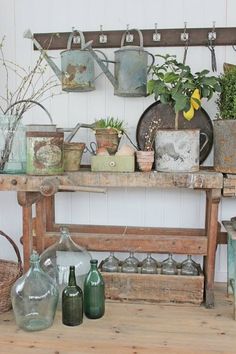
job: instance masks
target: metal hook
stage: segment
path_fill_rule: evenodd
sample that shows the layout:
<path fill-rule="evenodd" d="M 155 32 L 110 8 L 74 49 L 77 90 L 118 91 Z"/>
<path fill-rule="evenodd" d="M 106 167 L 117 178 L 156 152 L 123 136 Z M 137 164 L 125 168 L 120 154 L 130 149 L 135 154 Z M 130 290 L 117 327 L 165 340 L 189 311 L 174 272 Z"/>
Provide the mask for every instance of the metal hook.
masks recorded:
<path fill-rule="evenodd" d="M 212 30 L 211 32 L 208 32 L 208 39 L 210 42 L 216 40 L 216 32 L 215 27 L 216 21 L 213 21 L 213 25 Z"/>
<path fill-rule="evenodd" d="M 75 27 L 72 27 L 73 39 L 73 43 L 76 44 L 80 44 L 80 36 L 78 34 L 77 29 L 76 31 Z"/>
<path fill-rule="evenodd" d="M 233 50 L 236 51 L 236 45 L 232 45 Z"/>
<path fill-rule="evenodd" d="M 126 35 L 126 42 L 130 42 L 129 43 L 133 42 L 134 38 L 133 34 L 130 33 L 129 28 L 129 24 L 127 24 Z"/>
<path fill-rule="evenodd" d="M 153 41 L 157 42 L 161 40 L 161 35 L 157 30 L 157 23 L 155 23 L 155 32 L 153 34 Z"/>
<path fill-rule="evenodd" d="M 189 39 L 189 33 L 187 31 L 187 22 L 184 22 L 184 31 L 185 32 L 181 33 L 181 41 L 187 42 Z"/>
<path fill-rule="evenodd" d="M 107 43 L 107 34 L 106 36 L 103 32 L 103 27 L 104 26 L 100 25 L 100 30 L 101 34 L 99 36 L 99 43 L 104 43 L 102 44 Z"/>

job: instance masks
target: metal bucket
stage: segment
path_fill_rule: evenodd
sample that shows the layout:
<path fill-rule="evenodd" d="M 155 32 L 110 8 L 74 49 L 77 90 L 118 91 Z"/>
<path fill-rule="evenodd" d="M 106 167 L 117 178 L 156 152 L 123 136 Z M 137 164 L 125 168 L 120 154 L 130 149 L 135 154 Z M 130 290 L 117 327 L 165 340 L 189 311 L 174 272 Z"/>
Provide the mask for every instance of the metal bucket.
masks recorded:
<path fill-rule="evenodd" d="M 236 173 L 236 120 L 216 120 L 213 122 L 214 130 L 214 166 L 215 170 L 224 173 Z"/>
<path fill-rule="evenodd" d="M 169 129 L 167 130 L 159 130 L 156 132 L 155 143 L 155 168 L 157 171 L 168 172 L 194 172 L 199 170 L 199 153 L 200 129 L 189 129 L 179 130 Z"/>
<path fill-rule="evenodd" d="M 78 171 L 80 168 L 80 164 L 84 149 L 85 149 L 85 143 L 82 143 L 72 142 L 70 143 L 64 143 L 64 171 L 69 171 L 73 172 L 74 171 Z"/>
<path fill-rule="evenodd" d="M 31 131 L 26 132 L 27 148 L 27 154 L 26 173 L 30 175 L 52 175 L 61 174 L 64 172 L 63 165 L 63 151 L 64 133 L 60 132 Z"/>

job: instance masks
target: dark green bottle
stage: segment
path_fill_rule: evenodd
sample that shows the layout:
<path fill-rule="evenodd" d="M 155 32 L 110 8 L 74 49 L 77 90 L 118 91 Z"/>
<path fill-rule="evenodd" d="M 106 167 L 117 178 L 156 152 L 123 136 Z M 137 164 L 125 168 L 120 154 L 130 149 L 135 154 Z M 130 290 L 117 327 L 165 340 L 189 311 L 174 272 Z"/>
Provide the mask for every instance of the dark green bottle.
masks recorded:
<path fill-rule="evenodd" d="M 68 326 L 75 326 L 81 324 L 83 321 L 83 294 L 81 288 L 76 284 L 75 271 L 75 266 L 70 266 L 69 281 L 68 286 L 63 290 L 62 295 L 62 323 Z"/>
<path fill-rule="evenodd" d="M 97 268 L 98 261 L 94 259 L 90 260 L 91 267 L 89 272 L 85 279 L 84 286 L 84 311 L 86 316 L 91 319 L 97 319 L 103 316 L 105 311 L 105 290 L 103 277 Z"/>

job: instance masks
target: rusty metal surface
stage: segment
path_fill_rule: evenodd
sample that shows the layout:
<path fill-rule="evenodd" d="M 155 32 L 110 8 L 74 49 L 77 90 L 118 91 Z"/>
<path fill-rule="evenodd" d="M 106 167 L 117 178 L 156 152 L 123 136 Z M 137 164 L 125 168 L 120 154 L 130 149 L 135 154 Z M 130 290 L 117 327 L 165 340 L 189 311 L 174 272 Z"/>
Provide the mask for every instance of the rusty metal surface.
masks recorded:
<path fill-rule="evenodd" d="M 26 132 L 27 148 L 27 157 L 26 170 L 27 174 L 34 175 L 53 175 L 63 173 L 63 147 L 64 135 L 63 133 L 47 132 Z"/>
<path fill-rule="evenodd" d="M 136 137 L 139 148 L 143 149 L 146 139 L 147 134 L 149 134 L 151 128 L 152 134 L 155 134 L 155 129 L 163 129 L 174 128 L 175 113 L 170 105 L 160 103 L 158 100 L 157 102 L 155 102 L 146 109 L 141 116 L 138 123 L 136 133 Z M 195 112 L 195 116 L 190 122 L 185 119 L 181 113 L 179 119 L 179 128 L 184 129 L 192 129 L 196 128 L 201 130 L 199 131 L 206 134 L 208 138 L 208 142 L 200 152 L 200 164 L 203 163 L 208 156 L 212 148 L 213 142 L 213 126 L 210 118 L 204 109 L 202 108 Z M 204 143 L 206 138 L 202 135 L 200 135 L 200 148 Z M 151 140 L 155 140 L 151 138 Z"/>
<path fill-rule="evenodd" d="M 232 173 L 232 174 L 236 173 L 236 120 L 215 120 L 214 123 L 214 166 L 215 170 L 224 173 Z"/>

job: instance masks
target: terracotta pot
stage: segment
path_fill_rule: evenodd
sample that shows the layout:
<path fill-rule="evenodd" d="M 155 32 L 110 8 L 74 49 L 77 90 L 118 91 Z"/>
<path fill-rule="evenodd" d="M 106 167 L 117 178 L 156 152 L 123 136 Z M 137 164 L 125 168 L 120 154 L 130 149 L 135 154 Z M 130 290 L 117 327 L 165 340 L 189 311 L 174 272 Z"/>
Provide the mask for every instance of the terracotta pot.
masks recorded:
<path fill-rule="evenodd" d="M 109 153 L 110 154 L 114 154 L 117 152 L 120 140 L 120 136 L 119 138 L 118 133 L 115 129 L 109 128 L 98 128 L 100 129 L 96 129 L 95 136 L 96 137 L 97 149 L 102 148 L 106 148 Z"/>
<path fill-rule="evenodd" d="M 154 160 L 154 151 L 136 151 L 136 157 L 139 170 L 143 172 L 148 172 L 152 170 L 152 168 Z"/>

